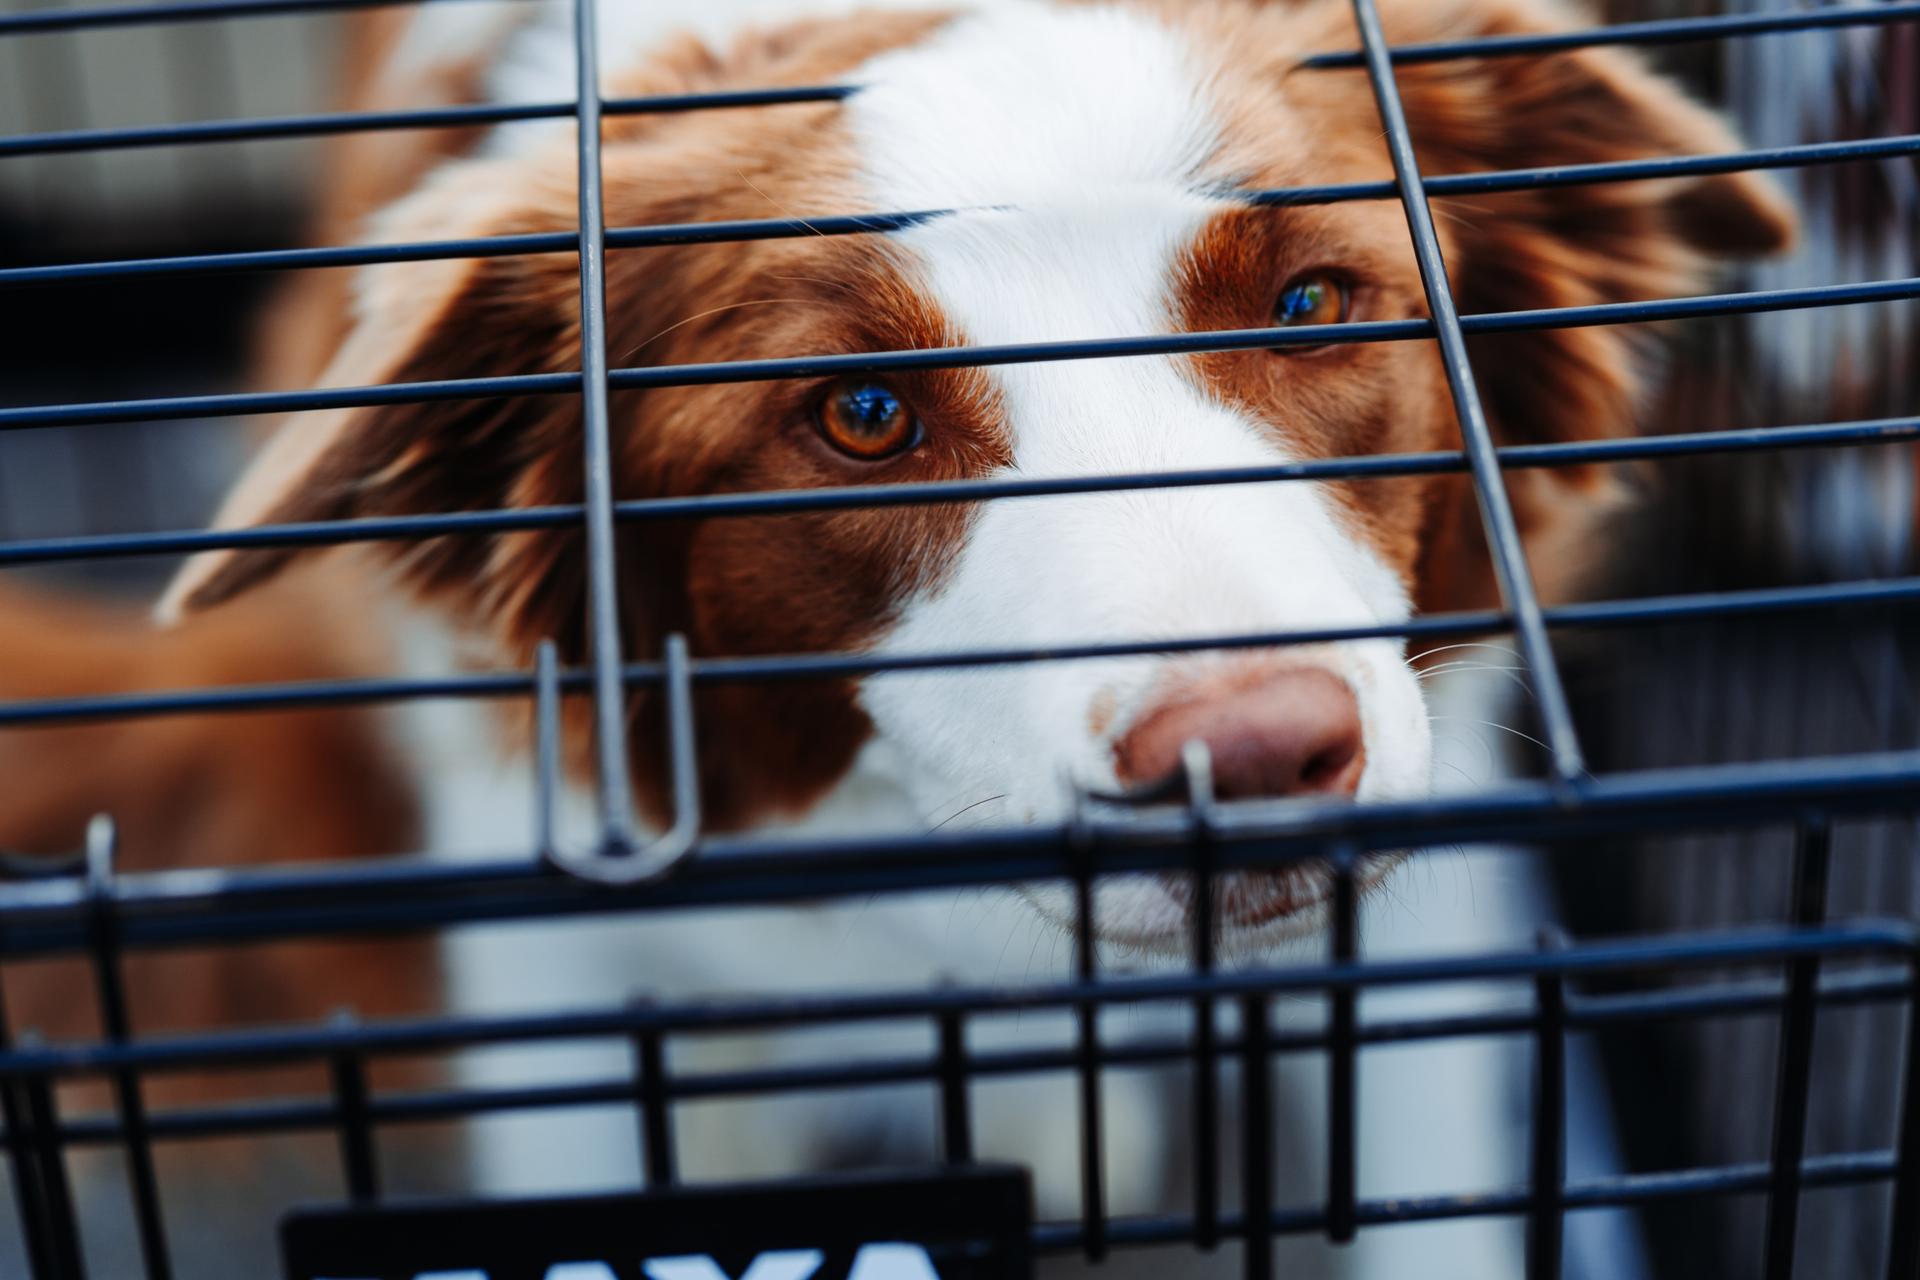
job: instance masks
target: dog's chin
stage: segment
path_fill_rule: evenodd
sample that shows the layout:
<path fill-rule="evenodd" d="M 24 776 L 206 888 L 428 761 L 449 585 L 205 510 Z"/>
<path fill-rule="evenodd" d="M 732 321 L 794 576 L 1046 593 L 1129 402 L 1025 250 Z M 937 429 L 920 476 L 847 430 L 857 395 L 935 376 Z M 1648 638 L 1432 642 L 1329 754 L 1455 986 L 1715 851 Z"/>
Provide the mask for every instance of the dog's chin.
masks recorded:
<path fill-rule="evenodd" d="M 1335 878 L 1327 862 L 1315 860 L 1276 870 L 1225 873 L 1214 881 L 1212 946 L 1217 960 L 1260 960 L 1282 950 L 1295 950 L 1324 933 L 1331 920 Z M 1093 898 L 1094 935 L 1103 950 L 1161 965 L 1192 961 L 1194 955 L 1196 896 L 1192 877 L 1176 873 L 1136 874 L 1107 877 L 1098 882 Z M 1073 936 L 1080 930 L 1071 889 L 1050 885 L 1023 887 L 1022 894 L 1047 919 Z M 1387 853 L 1361 858 L 1355 873 L 1356 899 L 1376 889 L 1404 858 L 1403 854 Z"/>

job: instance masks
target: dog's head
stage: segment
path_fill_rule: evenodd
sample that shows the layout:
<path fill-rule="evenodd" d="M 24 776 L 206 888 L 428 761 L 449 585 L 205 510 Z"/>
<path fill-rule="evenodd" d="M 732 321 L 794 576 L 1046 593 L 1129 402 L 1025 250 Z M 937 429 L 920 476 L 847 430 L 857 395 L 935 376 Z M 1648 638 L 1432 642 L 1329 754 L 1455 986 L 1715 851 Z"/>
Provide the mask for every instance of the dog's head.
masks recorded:
<path fill-rule="evenodd" d="M 1304 55 L 1357 45 L 1347 3 L 1159 3 L 1011 4 L 964 16 L 866 15 L 754 33 L 722 55 L 685 42 L 608 84 L 609 93 L 671 92 L 845 81 L 863 86 L 845 102 L 621 120 L 607 129 L 604 205 L 609 226 L 883 210 L 952 209 L 895 233 L 616 251 L 608 260 L 609 355 L 615 367 L 1425 317 L 1422 287 L 1396 201 L 1253 208 L 1232 191 L 1392 176 L 1365 73 L 1302 68 Z M 1464 480 L 1427 476 L 1320 484 L 1292 482 L 622 525 L 623 623 L 630 652 L 647 655 L 676 630 L 701 654 L 941 650 L 1361 626 L 1486 599 L 1487 573 Z M 1148 784 L 1175 770 L 1185 741 L 1208 744 L 1221 796 L 1411 796 L 1428 786 L 1429 736 L 1421 695 L 1400 642 L 702 688 L 698 716 L 708 814 L 731 825 L 804 809 L 841 779 L 870 740 L 887 745 L 930 818 L 963 808 L 1014 821 L 1060 813 L 1063 777 L 1103 787 Z M 993 476 L 1056 477 L 1235 466 L 1458 446 L 1436 345 L 1425 340 L 651 389 L 614 394 L 616 484 L 622 499 Z M 1530 191 L 1436 202 L 1452 285 L 1465 313 L 1649 298 L 1697 288 L 1708 254 L 1773 250 L 1791 238 L 1791 214 L 1761 180 L 1737 176 Z M 579 502 L 582 491 L 579 401 L 547 397 L 371 407 L 292 423 L 233 496 L 228 525 Z M 1435 174 L 1728 149 L 1734 140 L 1712 116 L 1617 52 L 1404 65 L 1398 75 L 1424 169 Z M 363 279 L 357 324 L 329 377 L 350 384 L 578 369 L 579 282 L 571 255 L 382 265 Z M 584 562 L 576 530 L 545 529 L 388 547 L 414 589 L 491 631 L 517 660 L 551 636 L 571 662 L 586 658 Z M 1489 413 L 1507 442 L 1625 433 L 1637 390 L 1633 338 L 1592 328 L 1484 340 L 1475 353 Z M 574 147 L 552 136 L 442 168 L 384 217 L 386 237 L 439 238 L 573 229 Z M 1381 7 L 1395 43 L 1540 29 L 1553 24 L 1527 0 L 1392 0 Z M 271 575 L 293 551 L 243 550 L 200 558 L 177 585 L 176 602 L 207 607 Z M 1222 904 L 1230 925 L 1254 930 L 1302 912 L 1312 884 L 1274 879 L 1239 883 Z M 1528 529 L 1590 498 L 1598 477 L 1564 472 L 1513 486 Z M 1177 935 L 1185 909 L 1174 890 L 1133 894 L 1113 931 L 1142 940 Z M 635 781 L 657 803 L 664 791 L 657 714 L 636 694 Z"/>

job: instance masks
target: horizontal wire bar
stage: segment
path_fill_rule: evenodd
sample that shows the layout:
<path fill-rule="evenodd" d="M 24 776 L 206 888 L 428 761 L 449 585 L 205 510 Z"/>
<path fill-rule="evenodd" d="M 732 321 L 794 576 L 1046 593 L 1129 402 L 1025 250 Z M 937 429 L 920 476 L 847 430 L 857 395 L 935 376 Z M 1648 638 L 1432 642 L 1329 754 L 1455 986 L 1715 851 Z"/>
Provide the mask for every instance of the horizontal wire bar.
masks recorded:
<path fill-rule="evenodd" d="M 828 377 L 846 374 L 977 367 L 1044 362 L 1412 340 L 1433 336 L 1430 320 L 1407 320 L 1289 327 L 1267 327 L 1113 338 L 865 352 L 615 369 L 608 374 L 611 387 L 623 390 Z M 578 393 L 581 378 L 577 371 L 287 391 L 253 392 L 0 408 L 0 430 L 273 413 L 437 401 Z M 1920 278 L 1911 277 L 1841 285 L 1812 286 L 1572 307 L 1480 313 L 1460 317 L 1463 333 L 1479 335 L 1616 325 L 1920 299 Z"/>
<path fill-rule="evenodd" d="M 0 288 L 50 285 L 108 279 L 225 272 L 345 267 L 397 262 L 575 252 L 578 238 L 571 232 L 221 253 L 0 268 Z M 1471 195 L 1862 161 L 1920 154 L 1920 135 L 1901 135 L 1710 154 L 1432 176 L 1425 181 L 1431 195 Z M 810 218 L 756 219 L 616 228 L 606 232 L 609 250 L 829 235 L 888 233 L 954 211 L 923 210 Z M 1231 193 L 1251 204 L 1265 206 L 1302 206 L 1394 197 L 1393 182 L 1378 182 L 1245 190 Z"/>
<path fill-rule="evenodd" d="M 1793 33 L 1851 27 L 1891 25 L 1920 19 L 1920 2 L 1867 5 L 1844 5 L 1776 14 L 1729 14 L 1612 24 L 1561 32 L 1511 35 L 1390 47 L 1387 52 L 1395 64 L 1412 64 L 1470 58 L 1529 55 L 1591 47 L 1624 45 L 1645 46 L 1721 40 L 1735 37 Z M 1364 66 L 1364 54 L 1356 49 L 1309 56 L 1302 65 L 1318 69 L 1358 69 Z"/>
<path fill-rule="evenodd" d="M 447 3 L 453 0 L 190 0 L 163 4 L 124 4 L 91 8 L 49 9 L 0 16 L 0 36 L 119 27 L 348 11 L 379 7 L 412 7 L 428 3 Z"/>
<path fill-rule="evenodd" d="M 995 885 L 1071 877 L 1092 846 L 1102 873 L 1176 870 L 1189 865 L 1193 818 L 1183 809 L 1157 808 L 1094 814 L 1084 826 L 1042 823 L 961 833 L 909 831 L 859 837 L 710 833 L 699 858 L 671 879 L 633 890 L 584 885 L 521 854 L 451 863 L 414 856 L 356 864 L 142 873 L 117 877 L 111 898 L 128 946 L 157 947 L 324 934 L 376 934 L 466 923 L 644 912 L 726 904 L 794 902 L 834 897 Z M 1323 854 L 1329 841 L 1345 841 L 1358 850 L 1424 850 L 1466 843 L 1522 842 L 1543 846 L 1614 833 L 1757 829 L 1799 819 L 1810 804 L 1838 817 L 1912 811 L 1920 785 L 1920 750 L 1609 774 L 1586 783 L 1576 804 L 1540 781 L 1498 784 L 1464 795 L 1358 805 L 1327 801 L 1237 801 L 1214 808 L 1216 860 L 1222 869 L 1280 865 Z M 91 906 L 68 880 L 43 880 L 0 888 L 0 955 L 52 954 L 86 947 Z"/>
<path fill-rule="evenodd" d="M 1392 47 L 1388 51 L 1396 63 L 1529 54 L 1612 45 L 1655 45 L 1852 27 L 1890 25 L 1920 19 L 1920 3 L 1838 6 L 1780 14 L 1725 15 L 1601 25 L 1567 32 L 1503 36 Z M 365 8 L 452 2 L 448 0 L 190 0 L 186 3 L 109 6 L 0 15 L 0 37 L 114 27 L 346 11 Z M 1352 69 L 1363 65 L 1359 51 L 1333 51 L 1308 57 L 1301 65 L 1317 69 Z M 853 86 L 821 86 L 820 91 L 848 91 Z"/>
<path fill-rule="evenodd" d="M 806 653 L 698 658 L 688 664 L 695 684 L 811 680 L 1178 653 L 1341 643 L 1375 639 L 1448 637 L 1504 631 L 1510 622 L 1503 612 L 1484 610 L 1434 614 L 1374 625 L 1035 646 L 900 653 Z M 91 720 L 379 703 L 416 699 L 525 696 L 534 689 L 530 669 L 441 676 L 299 681 L 0 702 L 0 727 L 63 724 Z M 1576 603 L 1543 611 L 1549 627 L 1608 627 L 1683 622 L 1807 610 L 1904 605 L 1920 601 L 1920 576 Z M 661 663 L 626 663 L 622 677 L 629 686 L 658 685 L 666 677 Z M 585 688 L 585 671 L 562 672 L 561 687 L 571 693 Z"/>
<path fill-rule="evenodd" d="M 1618 1175 L 1569 1183 L 1565 1191 L 1569 1211 L 1651 1204 L 1701 1196 L 1749 1194 L 1764 1189 L 1767 1167 L 1756 1162 Z M 517 1105 L 550 1107 L 631 1103 L 631 1082 L 614 1084 L 534 1086 L 473 1094 L 475 1102 L 507 1104 L 434 1112 L 434 1099 L 394 1100 L 374 1104 L 372 1110 L 382 1122 L 475 1114 Z M 1518 1214 L 1528 1206 L 1529 1192 L 1516 1190 L 1359 1201 L 1356 1217 L 1361 1225 L 1378 1226 L 1396 1223 Z M 154 1122 L 155 1137 L 236 1136 L 282 1129 L 318 1128 L 334 1123 L 327 1103 L 277 1103 L 235 1112 L 233 1127 L 193 1124 L 199 1117 L 179 1116 L 176 1123 Z M 1838 1152 L 1804 1159 L 1800 1177 L 1807 1187 L 1831 1187 L 1888 1181 L 1898 1172 L 1893 1151 Z M 1191 1219 L 1123 1217 L 1109 1221 L 1109 1241 L 1125 1247 L 1190 1241 L 1195 1228 Z M 1294 1234 L 1324 1230 L 1324 1210 L 1305 1206 L 1275 1211 L 1270 1222 L 1273 1232 Z M 1063 1221 L 1036 1225 L 1032 1241 L 1042 1253 L 1079 1248 L 1077 1222 Z M 57 1136 L 65 1143 L 88 1146 L 113 1140 L 107 1126 L 86 1124 L 65 1126 Z M 1222 1216 L 1219 1233 L 1231 1237 L 1243 1233 L 1243 1220 L 1233 1214 Z M 257 1117 L 261 1125 L 247 1128 L 241 1116 Z"/>
<path fill-rule="evenodd" d="M 0 430 L 59 425 L 83 425 L 142 420 L 155 421 L 281 413 L 396 404 L 578 393 L 581 383 L 579 372 L 484 377 L 281 392 L 249 392 L 0 409 Z"/>
<path fill-rule="evenodd" d="M 253 251 L 48 265 L 0 269 L 0 287 L 47 285 L 129 277 L 351 266 L 396 262 L 577 252 L 578 240 L 572 231 L 452 240 Z M 708 243 L 735 243 L 778 238 L 884 233 L 924 221 L 942 211 L 908 211 L 801 219 L 759 219 L 647 225 L 609 230 L 605 236 L 610 250 Z"/>
<path fill-rule="evenodd" d="M 1743 1194 L 1764 1188 L 1766 1166 L 1743 1164 L 1665 1172 L 1627 1174 L 1571 1183 L 1565 1187 L 1565 1207 L 1570 1211 L 1601 1207 L 1646 1205 L 1711 1194 Z M 1367 1226 L 1493 1216 L 1519 1216 L 1535 1202 L 1531 1188 L 1501 1191 L 1364 1200 L 1356 1205 L 1356 1225 Z M 1803 1182 L 1811 1188 L 1886 1181 L 1896 1174 L 1894 1153 L 1877 1151 L 1811 1157 L 1803 1162 Z M 1106 1241 L 1121 1248 L 1191 1243 L 1198 1229 L 1192 1217 L 1119 1217 L 1106 1224 Z M 1273 1234 L 1317 1234 L 1327 1230 L 1328 1213 L 1323 1207 L 1280 1209 L 1272 1215 L 1267 1229 Z M 1083 1229 L 1078 1221 L 1038 1224 L 1032 1234 L 1033 1247 L 1039 1253 L 1060 1253 L 1081 1250 Z M 1243 1237 L 1246 1227 L 1240 1213 L 1221 1215 L 1217 1234 L 1231 1238 Z"/>
<path fill-rule="evenodd" d="M 1552 952 L 1530 950 L 1264 969 L 1058 982 L 1019 988 L 936 988 L 900 992 L 717 999 L 677 1005 L 638 1003 L 588 1011 L 513 1015 L 459 1015 L 391 1022 L 329 1022 L 307 1026 L 222 1031 L 83 1044 L 36 1044 L 0 1050 L 0 1079 L 36 1075 L 67 1077 L 123 1070 L 146 1071 L 284 1063 L 344 1054 L 391 1055 L 542 1040 L 604 1037 L 638 1032 L 705 1033 L 918 1019 L 943 1011 L 983 1016 L 1071 1008 L 1090 1001 L 1103 1007 L 1177 1001 L 1203 995 L 1307 993 L 1345 986 L 1363 990 L 1493 979 L 1525 980 L 1541 974 L 1592 975 L 1766 963 L 1806 956 L 1907 958 L 1920 943 L 1920 932 L 1908 921 L 1864 920 L 1811 927 L 1772 927 L 1585 942 Z"/>
<path fill-rule="evenodd" d="M 384 1124 L 442 1120 L 508 1112 L 631 1103 L 632 1083 L 625 1075 L 609 1080 L 474 1089 L 462 1088 L 388 1094 L 370 1103 L 370 1117 Z M 733 1097 L 934 1080 L 942 1067 L 937 1054 L 865 1060 L 845 1065 L 806 1065 L 676 1074 L 665 1084 L 666 1095 L 678 1099 Z M 1785 1003 L 1784 985 L 1776 982 L 1717 982 L 1681 989 L 1594 996 L 1567 1023 L 1574 1031 L 1643 1021 L 1772 1013 Z M 153 1137 L 176 1140 L 332 1128 L 340 1119 L 332 1099 L 308 1098 L 279 1102 L 247 1102 L 161 1111 L 148 1116 Z M 1534 1032 L 1536 1012 L 1481 1012 L 1430 1018 L 1368 1021 L 1357 1029 L 1357 1042 L 1368 1046 Z M 970 1050 L 960 1059 L 967 1079 L 1067 1072 L 1081 1066 L 1080 1048 Z M 1901 970 L 1824 977 L 1816 998 L 1823 1007 L 1847 1007 L 1906 999 L 1913 985 Z M 1187 1060 L 1194 1053 L 1190 1039 L 1162 1036 L 1095 1045 L 1094 1056 L 1103 1068 L 1135 1068 Z M 123 1140 L 119 1118 L 110 1112 L 67 1119 L 57 1137 L 65 1145 L 102 1145 Z M 1278 1031 L 1269 1038 L 1276 1054 L 1324 1050 L 1333 1039 L 1326 1031 Z M 1216 1046 L 1221 1055 L 1239 1052 L 1244 1045 L 1237 1033 L 1226 1032 Z M 0 1134 L 0 1150 L 10 1143 Z"/>
<path fill-rule="evenodd" d="M 96 128 L 0 136 L 0 158 L 23 155 L 57 154 L 320 136 L 411 129 L 462 128 L 551 119 L 573 119 L 576 104 L 569 101 L 505 104 L 489 103 L 384 111 L 310 113 L 283 117 L 256 117 L 186 122 L 152 126 Z M 839 101 L 857 91 L 851 86 L 811 86 L 606 99 L 601 108 L 606 115 L 626 116 Z"/>
<path fill-rule="evenodd" d="M 629 500 L 615 504 L 621 521 L 739 517 L 1005 499 L 1276 482 L 1372 479 L 1464 471 L 1465 459 L 1457 450 L 1317 459 L 1255 467 L 1182 470 L 1056 479 L 1006 478 L 845 486 Z M 0 542 L 0 566 L 157 554 L 187 554 L 222 549 L 327 545 L 564 527 L 581 519 L 582 507 L 570 504 L 517 509 L 426 514 L 254 526 L 247 528 L 72 536 Z M 1496 451 L 1504 470 L 1578 466 L 1673 457 L 1901 443 L 1920 438 L 1920 416 L 1870 420 L 1512 446 Z"/>
<path fill-rule="evenodd" d="M 1221 636 L 918 653 L 869 654 L 769 655 L 706 658 L 693 664 L 695 683 L 830 678 L 1199 651 L 1339 643 L 1372 639 L 1469 634 L 1507 628 L 1511 621 L 1505 613 L 1489 610 L 1423 615 L 1400 623 Z M 1577 603 L 1542 611 L 1551 627 L 1596 627 L 1686 621 L 1788 611 L 1910 603 L 1920 599 L 1920 577 Z M 663 678 L 659 664 L 630 664 L 629 679 L 654 684 Z M 0 704 L 0 724 L 6 723 L 7 708 Z"/>
<path fill-rule="evenodd" d="M 1628 1206 L 1697 1195 L 1755 1193 L 1765 1189 L 1769 1167 L 1759 1161 L 1730 1167 L 1682 1170 L 1620 1176 L 1588 1183 L 1569 1184 L 1566 1195 L 1568 1209 Z M 1832 1154 L 1802 1160 L 1802 1178 L 1807 1187 L 1829 1187 L 1889 1179 L 1897 1170 L 1891 1151 Z"/>
<path fill-rule="evenodd" d="M 91 128 L 0 136 L 0 157 L 80 153 L 93 151 L 235 142 L 273 138 L 293 138 L 402 129 L 470 127 L 519 121 L 571 117 L 572 103 L 534 103 L 530 104 L 480 104 L 384 111 L 314 113 L 283 117 L 259 117 L 186 122 L 144 126 Z"/>

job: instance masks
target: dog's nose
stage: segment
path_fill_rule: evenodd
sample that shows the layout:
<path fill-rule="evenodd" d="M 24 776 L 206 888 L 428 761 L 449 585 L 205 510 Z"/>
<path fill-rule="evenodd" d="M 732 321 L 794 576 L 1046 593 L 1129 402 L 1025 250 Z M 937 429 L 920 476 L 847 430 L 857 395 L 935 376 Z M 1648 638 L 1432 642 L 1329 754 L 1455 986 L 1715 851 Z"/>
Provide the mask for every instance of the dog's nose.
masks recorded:
<path fill-rule="evenodd" d="M 1316 795 L 1339 796 L 1354 794 L 1365 765 L 1364 738 L 1357 701 L 1348 683 L 1324 668 L 1302 666 L 1265 672 L 1254 680 L 1237 680 L 1219 686 L 1190 688 L 1147 710 L 1115 746 L 1116 767 L 1123 784 L 1138 786 L 1161 781 L 1179 769 L 1183 744 L 1198 739 L 1211 754 L 1215 792 L 1222 799 Z"/>

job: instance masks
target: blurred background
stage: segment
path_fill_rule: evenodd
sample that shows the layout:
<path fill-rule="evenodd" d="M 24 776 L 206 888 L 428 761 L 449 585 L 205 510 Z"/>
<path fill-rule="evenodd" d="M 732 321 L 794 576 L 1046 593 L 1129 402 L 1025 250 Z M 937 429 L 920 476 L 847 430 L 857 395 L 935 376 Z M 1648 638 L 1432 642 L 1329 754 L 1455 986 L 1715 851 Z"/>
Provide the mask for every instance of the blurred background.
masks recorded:
<path fill-rule="evenodd" d="M 1571 636 L 1560 647 L 1595 772 L 1910 748 L 1920 742 L 1920 633 L 1911 614 L 1829 614 Z M 1660 462 L 1636 478 L 1647 499 L 1615 529 L 1606 594 L 1640 596 L 1906 575 L 1914 572 L 1915 454 L 1899 446 Z M 1682 432 L 1908 416 L 1920 412 L 1920 308 L 1900 305 L 1773 313 L 1677 327 L 1666 388 L 1646 417 L 1649 431 Z M 1920 27 L 1908 25 L 1657 50 L 1653 59 L 1722 105 L 1753 147 L 1920 132 Z M 1599 1039 L 1629 1168 L 1655 1170 L 1767 1159 L 1777 1021 L 1759 1017 L 1649 1026 Z M 1792 839 L 1785 834 L 1603 842 L 1553 859 L 1568 924 L 1577 935 L 1782 920 L 1787 912 Z M 1748 267 L 1732 287 L 1768 289 L 1920 275 L 1920 166 L 1907 159 L 1787 170 L 1776 175 L 1802 209 L 1803 241 L 1792 258 Z M 1888 1146 L 1905 1028 L 1891 1008 L 1830 1008 L 1818 1017 L 1809 1155 Z M 1764 1236 L 1761 1197 L 1712 1198 L 1644 1217 L 1661 1277 L 1756 1275 Z M 1829 909 L 1835 915 L 1920 916 L 1914 822 L 1843 823 L 1836 829 Z M 1797 1275 L 1856 1276 L 1879 1272 L 1889 1199 L 1878 1188 L 1826 1189 L 1808 1197 L 1798 1242 Z M 1610 21 L 1802 7 L 1776 0 L 1730 6 L 1697 0 L 1613 0 L 1604 11 Z"/>
<path fill-rule="evenodd" d="M 1906 747 L 1920 743 L 1920 632 L 1904 617 L 1850 614 L 1560 637 L 1577 715 L 1595 772 Z M 1903 446 L 1652 463 L 1629 478 L 1642 499 L 1615 531 L 1604 594 L 1635 596 L 1914 573 L 1915 455 Z M 0 155 L 0 267 L 284 246 L 305 242 L 321 143 L 290 138 L 256 143 Z M 23 134 L 327 110 L 343 31 L 333 17 L 273 18 L 0 38 L 0 144 Z M 0 405 L 187 394 L 245 388 L 254 320 L 277 279 L 237 273 L 0 293 Z M 1920 414 L 1920 308 L 1877 304 L 1673 325 L 1669 376 L 1645 421 L 1657 433 Z M 0 540 L 204 525 L 251 438 L 245 419 L 0 432 Z M 1644 1026 L 1593 1037 L 1588 1047 L 1611 1107 L 1617 1161 L 1636 1172 L 1766 1159 L 1776 1044 L 1772 1017 Z M 1909 24 L 1672 46 L 1648 56 L 1726 110 L 1755 147 L 1920 132 L 1920 26 Z M 1582 937 L 1780 919 L 1788 898 L 1789 841 L 1732 837 L 1601 842 L 1550 859 L 1549 910 Z M 1794 257 L 1749 268 L 1731 287 L 1769 288 L 1920 275 L 1920 167 L 1910 158 L 1782 171 L 1804 214 L 1806 233 Z M 1833 1008 L 1820 1014 L 1809 1154 L 1889 1146 L 1904 1030 L 1894 1010 Z M 1760 1249 L 1762 1200 L 1712 1197 L 1616 1224 L 1645 1242 L 1611 1255 L 1612 1274 L 1694 1280 L 1754 1274 Z M 1920 916 L 1914 821 L 1845 824 L 1836 833 L 1833 912 Z M 1886 1190 L 1841 1187 L 1809 1194 L 1801 1222 L 1799 1274 L 1826 1277 L 1874 1274 L 1885 1235 Z M 172 568 L 171 561 L 133 558 L 22 574 L 109 597 L 144 602 Z M 1722 11 L 1697 0 L 1610 0 L 1596 16 L 1614 22 Z M 1798 8 L 1785 0 L 1727 0 L 1743 12 Z M 0 12 L 28 12 L 25 0 L 0 0 Z"/>
<path fill-rule="evenodd" d="M 246 143 L 0 155 L 0 260 L 9 266 L 287 246 L 302 243 L 321 143 L 307 138 Z M 0 136 L 296 114 L 332 107 L 342 31 L 336 15 L 304 15 L 0 37 Z M 9 404 L 211 392 L 240 386 L 250 353 L 248 333 L 273 276 L 218 275 L 12 291 L 0 306 L 7 337 L 0 354 L 0 399 Z M 203 523 L 233 474 L 247 423 L 231 421 L 114 424 L 78 431 L 28 430 L 0 438 L 0 537 L 184 527 Z M 125 560 L 63 571 L 103 590 L 145 595 L 172 569 L 166 561 Z M 6 0 L 0 13 L 32 12 L 38 5 Z"/>

